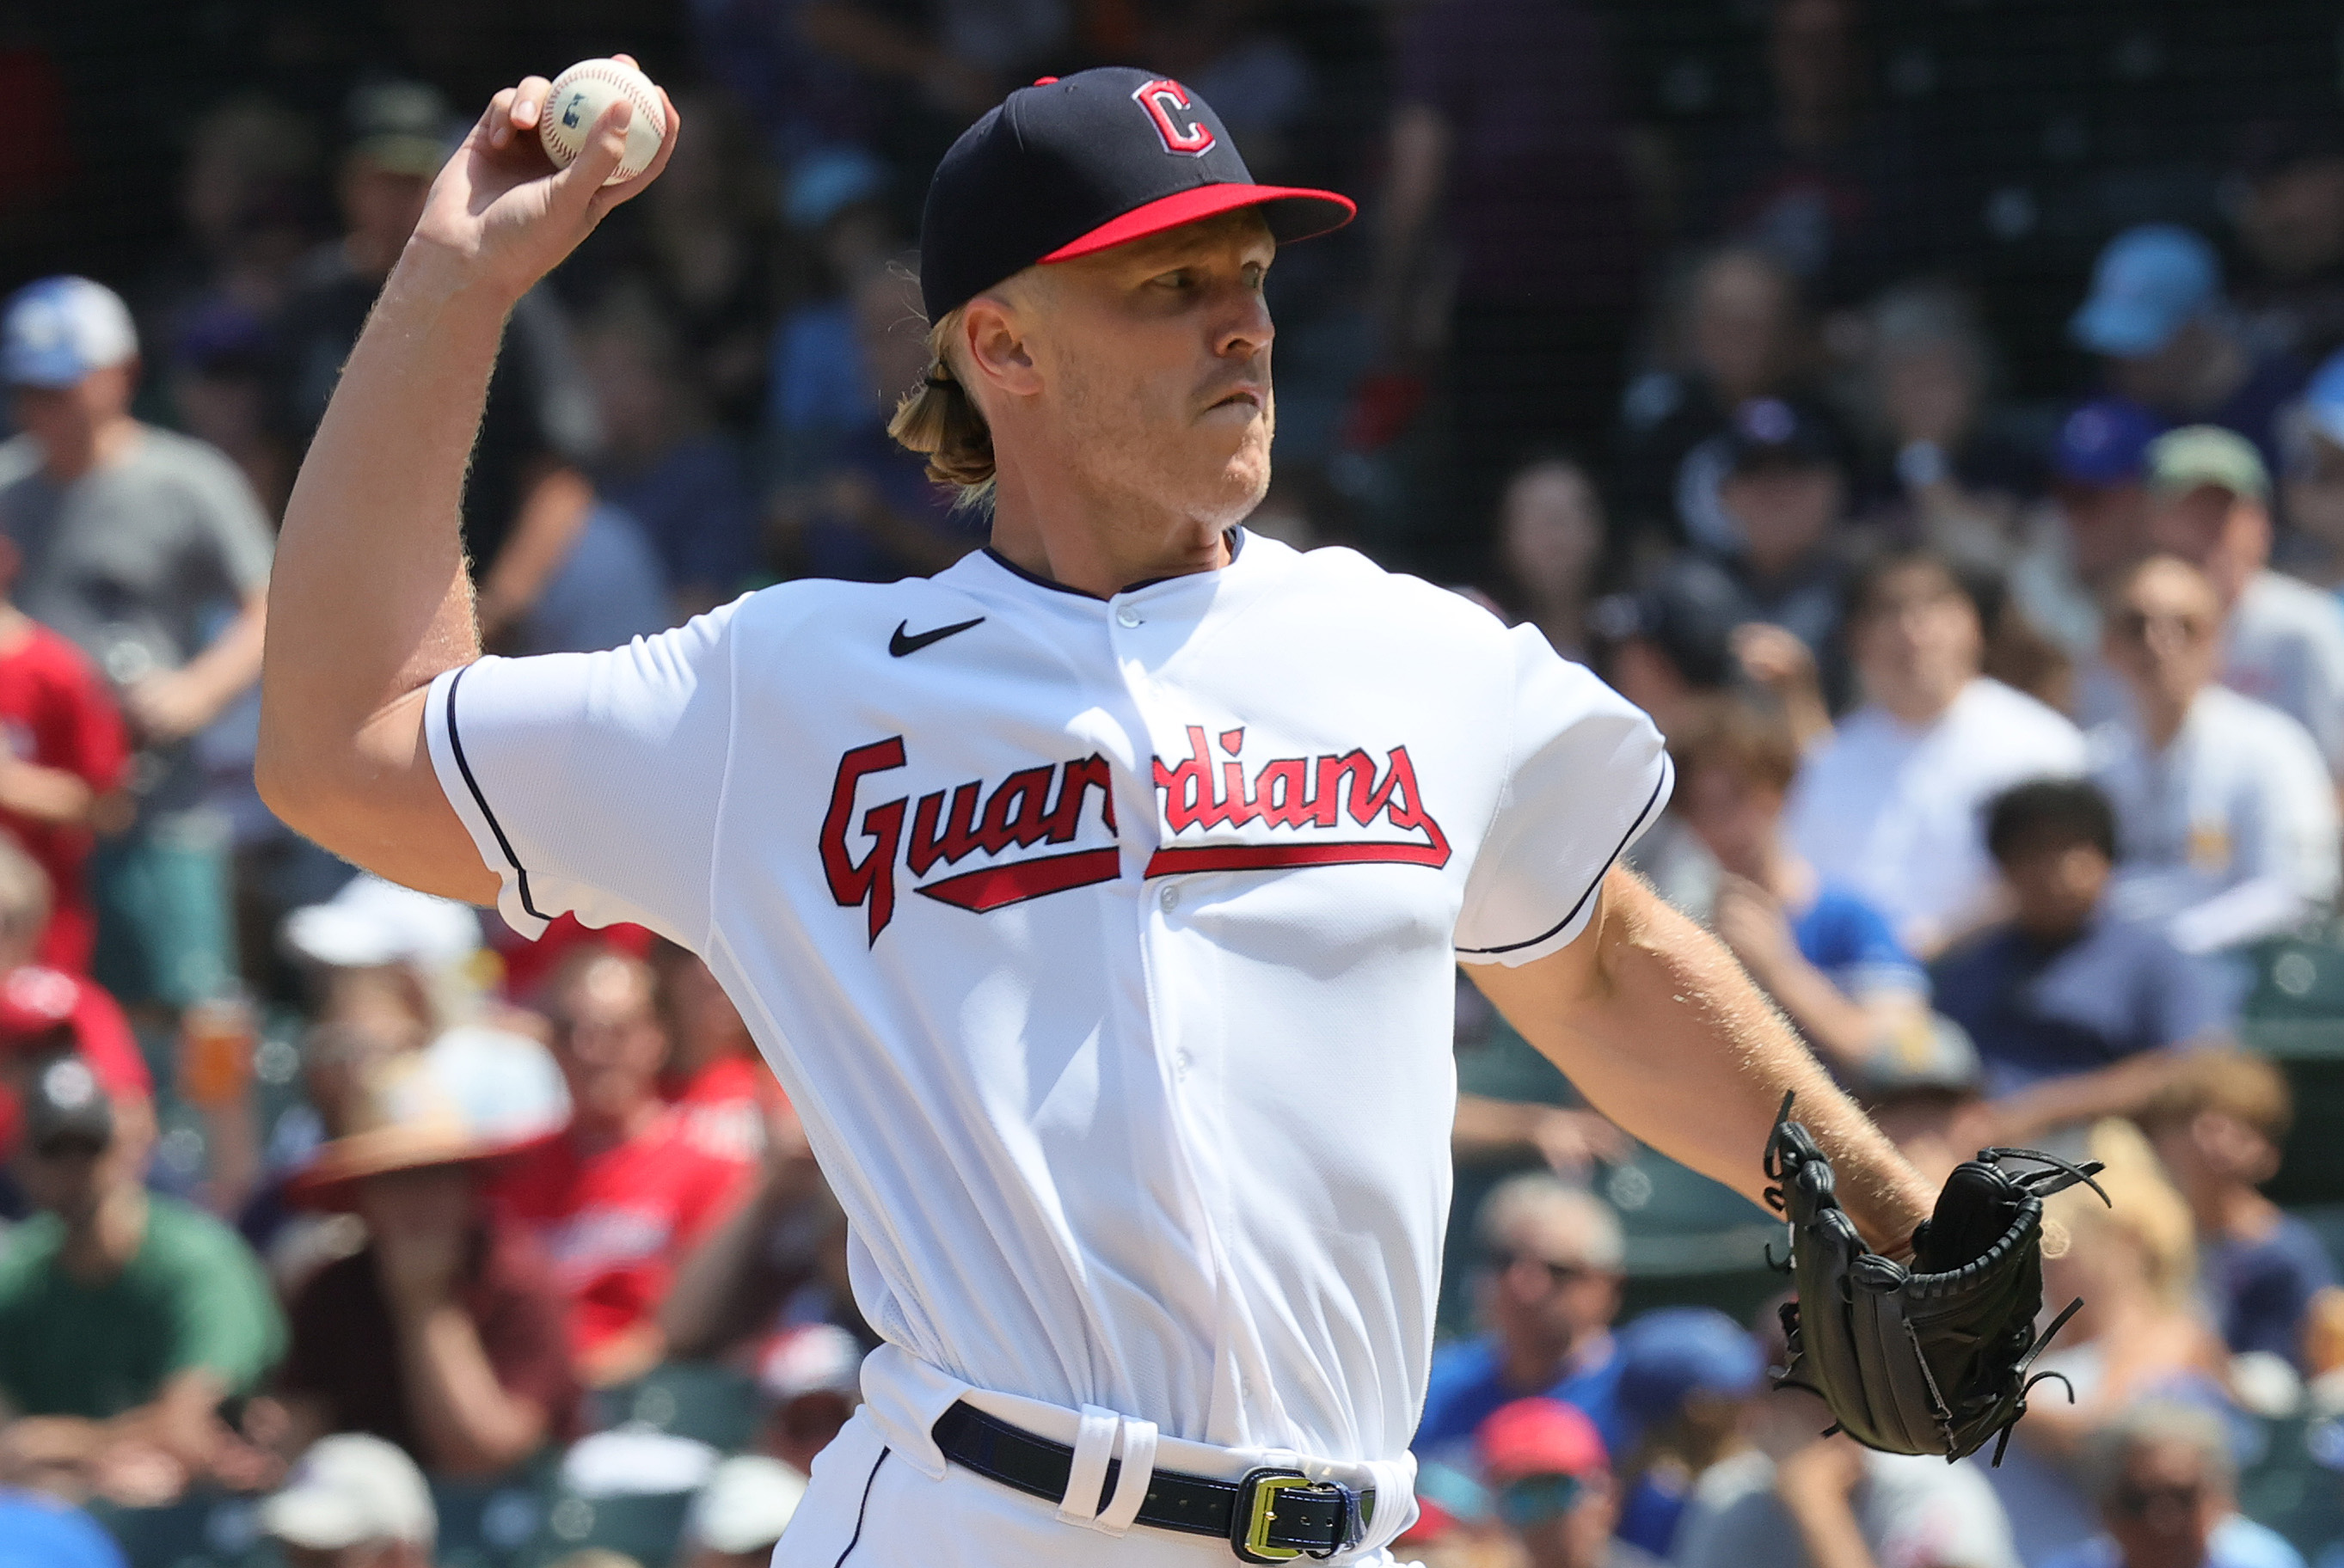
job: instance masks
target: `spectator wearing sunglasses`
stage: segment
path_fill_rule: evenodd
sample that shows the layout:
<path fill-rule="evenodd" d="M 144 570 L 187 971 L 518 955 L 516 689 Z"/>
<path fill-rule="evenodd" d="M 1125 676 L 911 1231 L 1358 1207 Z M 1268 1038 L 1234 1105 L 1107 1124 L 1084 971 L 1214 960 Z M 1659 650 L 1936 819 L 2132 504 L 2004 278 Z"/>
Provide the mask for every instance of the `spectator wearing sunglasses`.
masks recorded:
<path fill-rule="evenodd" d="M 1521 1549 L 1523 1568 L 1657 1568 L 1659 1559 L 1612 1533 L 1620 1513 L 1606 1448 L 1593 1423 L 1576 1407 L 1554 1399 L 1534 1398 L 1514 1402 L 1497 1410 L 1481 1424 L 1476 1439 L 1481 1475 L 1489 1490 L 1492 1513 Z"/>
<path fill-rule="evenodd" d="M 1620 1305 L 1623 1242 L 1616 1216 L 1604 1202 L 1546 1172 L 1534 1171 L 1509 1179 L 1491 1191 L 1480 1211 L 1478 1229 L 1485 1250 L 1476 1303 L 1488 1332 L 1435 1352 L 1423 1416 L 1413 1446 L 1420 1457 L 1458 1462 L 1481 1424 L 1502 1406 L 1531 1396 L 1561 1400 L 1586 1412 L 1610 1447 L 1624 1447 L 1626 1420 L 1617 1402 L 1621 1363 L 1610 1329 Z"/>
<path fill-rule="evenodd" d="M 2055 1558 L 2046 1568 L 2301 1568 L 2302 1558 L 2283 1537 L 2238 1513 L 2235 1497 L 2236 1469 L 2223 1418 L 2202 1407 L 2167 1402 L 2143 1402 L 2099 1432 L 2086 1452 L 2086 1465 L 2105 1531 Z"/>
<path fill-rule="evenodd" d="M 1741 1402 L 1741 1447 L 1705 1470 L 1694 1483 L 1669 1551 L 1672 1568 L 2019 1568 L 2010 1522 L 1975 1460 L 1950 1465 L 1933 1456 L 1890 1455 L 1861 1448 L 1845 1436 L 1819 1436 L 1832 1418 L 1820 1398 L 1801 1389 L 1758 1387 Z M 1768 1312 L 1760 1335 L 1766 1364 L 1782 1365 L 1786 1358 L 1784 1342 Z"/>
<path fill-rule="evenodd" d="M 249 1392 L 282 1350 L 283 1324 L 258 1266 L 232 1231 L 189 1205 L 146 1191 L 141 1178 L 156 1136 L 153 1110 L 143 1093 L 106 1080 L 102 1060 L 59 1050 L 36 1065 L 22 1095 L 23 1132 L 15 1169 L 38 1216 L 12 1232 L 0 1257 L 0 1484 L 21 1484 L 78 1498 L 97 1493 L 153 1504 L 206 1475 L 245 1485 L 258 1478 L 261 1457 L 232 1434 L 218 1414 L 224 1402 Z"/>
<path fill-rule="evenodd" d="M 2092 773 L 2117 809 L 2119 857 L 2115 902 L 2136 918 L 2162 921 L 2177 947 L 2207 953 L 2288 930 L 2335 896 L 2339 880 L 2338 804 L 2319 750 L 2303 727 L 2287 714 L 2218 684 L 2223 611 L 2208 578 L 2179 558 L 2159 555 L 2133 567 L 2114 587 L 2106 620 L 2107 655 L 2133 696 L 2133 712 L 2094 731 Z"/>

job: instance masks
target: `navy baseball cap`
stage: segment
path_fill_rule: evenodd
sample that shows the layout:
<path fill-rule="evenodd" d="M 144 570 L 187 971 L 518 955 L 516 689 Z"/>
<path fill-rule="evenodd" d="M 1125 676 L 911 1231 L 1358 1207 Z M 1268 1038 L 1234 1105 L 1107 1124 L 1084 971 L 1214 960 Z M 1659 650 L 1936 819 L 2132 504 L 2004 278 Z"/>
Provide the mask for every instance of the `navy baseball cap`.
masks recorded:
<path fill-rule="evenodd" d="M 1768 397 L 1747 400 L 1735 409 L 1724 438 L 1729 471 L 1737 473 L 1772 467 L 1837 466 L 1844 460 L 1835 431 L 1818 411 L 1784 399 Z"/>
<path fill-rule="evenodd" d="M 2054 443 L 2051 466 L 2057 479 L 2078 486 L 2110 487 L 2145 478 L 2147 447 L 2164 430 L 2162 422 L 2142 407 L 2117 397 L 2099 397 L 2077 407 L 2063 423 Z"/>
<path fill-rule="evenodd" d="M 1019 88 L 962 135 L 938 165 L 924 202 L 921 243 L 921 289 L 931 323 L 1031 265 L 1068 260 L 1223 213 L 1258 206 L 1279 243 L 1299 240 L 1340 227 L 1356 214 L 1352 200 L 1325 190 L 1258 185 L 1218 117 L 1201 97 L 1172 79 L 1131 67 L 1101 67 Z"/>

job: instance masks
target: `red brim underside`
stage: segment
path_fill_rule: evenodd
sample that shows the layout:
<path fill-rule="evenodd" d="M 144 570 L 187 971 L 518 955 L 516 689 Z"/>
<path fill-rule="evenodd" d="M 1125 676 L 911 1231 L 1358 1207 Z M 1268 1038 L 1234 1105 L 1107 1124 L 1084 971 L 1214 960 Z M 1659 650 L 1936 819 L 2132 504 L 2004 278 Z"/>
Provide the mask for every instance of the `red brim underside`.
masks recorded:
<path fill-rule="evenodd" d="M 1352 220 L 1357 204 L 1333 192 L 1306 188 L 1224 183 L 1194 187 L 1143 205 L 1116 217 L 1040 258 L 1046 264 L 1067 260 L 1124 244 L 1193 222 L 1248 207 L 1265 206 L 1274 236 L 1281 243 L 1289 243 L 1331 231 Z"/>

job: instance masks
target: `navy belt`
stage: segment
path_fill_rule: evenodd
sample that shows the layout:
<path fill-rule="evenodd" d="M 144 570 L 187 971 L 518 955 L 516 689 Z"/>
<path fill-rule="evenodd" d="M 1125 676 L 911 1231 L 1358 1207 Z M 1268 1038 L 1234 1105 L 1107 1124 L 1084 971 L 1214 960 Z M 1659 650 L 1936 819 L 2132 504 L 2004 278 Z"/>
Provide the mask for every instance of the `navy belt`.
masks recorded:
<path fill-rule="evenodd" d="M 1298 1470 L 1259 1467 L 1236 1482 L 1161 1470 L 1154 1471 L 1136 1517 L 1142 1525 L 1225 1540 L 1243 1563 L 1284 1563 L 1306 1556 L 1323 1560 L 1360 1543 L 1372 1515 L 1375 1492 L 1310 1481 Z M 1071 1478 L 1075 1450 L 1069 1445 L 1024 1430 L 960 1401 L 937 1420 L 931 1432 L 947 1459 L 988 1479 L 1056 1505 L 1064 1500 Z M 1114 1493 L 1122 1462 L 1109 1459 L 1099 1499 L 1102 1510 Z"/>

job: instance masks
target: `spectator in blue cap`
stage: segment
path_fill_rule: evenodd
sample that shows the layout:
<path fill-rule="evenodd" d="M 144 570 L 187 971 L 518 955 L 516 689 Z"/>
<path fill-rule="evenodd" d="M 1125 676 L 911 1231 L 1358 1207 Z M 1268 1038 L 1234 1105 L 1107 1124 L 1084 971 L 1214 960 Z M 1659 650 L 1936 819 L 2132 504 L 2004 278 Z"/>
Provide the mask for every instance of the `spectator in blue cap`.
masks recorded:
<path fill-rule="evenodd" d="M 1743 1403 L 1765 1389 L 1763 1357 L 1743 1327 L 1712 1307 L 1679 1306 L 1656 1309 L 1630 1322 L 1618 1335 L 1621 1363 L 1618 1404 L 1640 1429 L 1640 1441 L 1622 1463 L 1622 1505 L 1616 1533 L 1632 1544 L 1666 1557 L 1692 1483 L 1703 1472 L 1737 1447 Z"/>
<path fill-rule="evenodd" d="M 126 1561 L 118 1546 L 86 1513 L 38 1493 L 0 1489 L 0 1568 L 126 1568 Z"/>
<path fill-rule="evenodd" d="M 2324 361 L 2307 387 L 2305 396 L 2283 421 L 2282 516 L 2290 531 L 2288 566 L 2292 574 L 2344 597 L 2344 350 Z"/>
<path fill-rule="evenodd" d="M 2096 260 L 2090 293 L 2068 324 L 2073 341 L 2103 359 L 2110 389 L 2174 423 L 2208 423 L 2234 429 L 2257 444 L 2268 461 L 2276 461 L 2276 416 L 2302 385 L 2306 367 L 2289 353 L 2258 355 L 2248 344 L 2224 296 L 2219 261 L 2211 245 L 2194 231 L 2175 226 L 2154 224 L 2133 226 L 2108 243 Z"/>
<path fill-rule="evenodd" d="M 2120 681 L 2102 662 L 2100 599 L 2118 572 L 2145 553 L 2147 523 L 2147 450 L 2166 425 L 2146 408 L 2119 397 L 2101 396 L 2079 405 L 2062 421 L 2050 454 L 2055 546 L 2013 565 L 2010 592 L 2032 622 L 2057 642 L 2074 662 L 2076 716 L 2086 728 L 2120 716 L 2127 700 Z"/>

